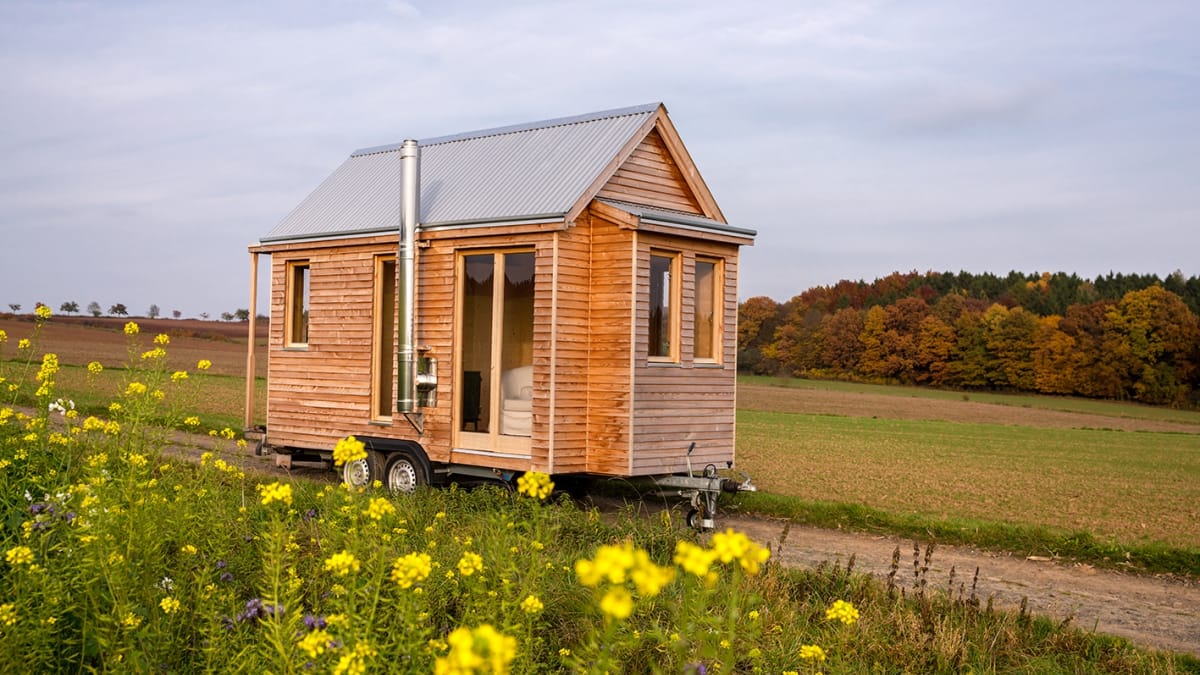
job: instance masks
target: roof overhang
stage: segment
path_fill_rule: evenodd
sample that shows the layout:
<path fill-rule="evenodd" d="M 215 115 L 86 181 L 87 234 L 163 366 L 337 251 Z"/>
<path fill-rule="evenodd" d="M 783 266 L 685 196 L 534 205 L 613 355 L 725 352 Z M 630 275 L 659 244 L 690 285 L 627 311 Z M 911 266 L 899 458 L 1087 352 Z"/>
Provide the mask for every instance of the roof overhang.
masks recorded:
<path fill-rule="evenodd" d="M 634 229 L 710 239 L 717 238 L 741 245 L 752 245 L 757 234 L 755 230 L 736 227 L 704 216 L 609 199 L 595 199 L 592 204 L 596 212 L 623 227 Z"/>

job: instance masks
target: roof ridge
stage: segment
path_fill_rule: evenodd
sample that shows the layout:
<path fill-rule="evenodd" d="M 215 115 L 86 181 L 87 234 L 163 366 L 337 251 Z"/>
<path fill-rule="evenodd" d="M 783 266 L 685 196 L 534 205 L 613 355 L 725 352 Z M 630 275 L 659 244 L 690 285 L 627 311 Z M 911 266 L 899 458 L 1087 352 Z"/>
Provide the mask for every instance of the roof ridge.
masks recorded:
<path fill-rule="evenodd" d="M 660 101 L 641 105 L 605 110 L 577 115 L 511 125 L 483 129 L 435 137 L 418 142 L 422 147 L 483 138 L 590 122 L 624 116 L 648 113 L 653 111 L 663 104 Z M 359 149 L 351 153 L 351 157 L 366 155 L 397 150 L 402 146 L 401 142 Z"/>

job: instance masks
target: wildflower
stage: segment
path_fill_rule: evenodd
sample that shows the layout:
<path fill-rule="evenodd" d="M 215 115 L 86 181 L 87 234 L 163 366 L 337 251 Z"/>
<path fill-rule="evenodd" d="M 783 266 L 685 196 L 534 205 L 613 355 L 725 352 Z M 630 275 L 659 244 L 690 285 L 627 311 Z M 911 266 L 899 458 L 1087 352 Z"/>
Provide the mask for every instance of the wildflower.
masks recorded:
<path fill-rule="evenodd" d="M 266 485 L 259 484 L 256 489 L 262 494 L 261 503 L 264 505 L 268 505 L 274 502 L 282 502 L 289 506 L 292 506 L 292 489 L 290 484 L 282 484 L 276 481 Z"/>
<path fill-rule="evenodd" d="M 11 626 L 16 624 L 18 617 L 14 603 L 5 603 L 0 605 L 0 624 L 7 626 Z"/>
<path fill-rule="evenodd" d="M 395 513 L 395 507 L 388 499 L 380 497 L 370 499 L 367 510 L 363 513 L 368 517 L 378 521 L 384 517 Z"/>
<path fill-rule="evenodd" d="M 162 347 L 156 347 L 153 349 L 142 353 L 140 357 L 144 360 L 154 360 L 166 358 L 167 353 Z"/>
<path fill-rule="evenodd" d="M 195 427 L 199 426 L 200 422 L 199 418 L 196 416 L 189 416 L 184 420 L 184 424 L 189 427 Z"/>
<path fill-rule="evenodd" d="M 130 321 L 125 324 L 124 329 L 124 334 L 131 336 L 137 335 L 140 331 L 138 324 L 135 322 Z"/>
<path fill-rule="evenodd" d="M 193 545 L 187 544 L 181 547 L 181 552 L 187 555 L 193 556 L 197 554 L 197 548 Z"/>
<path fill-rule="evenodd" d="M 544 609 L 544 605 L 535 595 L 528 595 L 520 604 L 520 608 L 525 612 L 529 614 L 536 614 L 540 612 Z"/>
<path fill-rule="evenodd" d="M 463 675 L 480 672 L 508 673 L 510 665 L 516 654 L 516 639 L 495 630 L 492 626 L 485 624 L 473 630 L 467 627 L 458 627 L 446 639 L 450 653 L 437 659 L 434 670 L 436 675 Z"/>
<path fill-rule="evenodd" d="M 144 383 L 138 382 L 130 382 L 125 389 L 124 396 L 128 398 L 139 395 L 143 395 L 148 391 L 148 387 Z"/>
<path fill-rule="evenodd" d="M 165 597 L 160 601 L 159 605 L 163 612 L 167 614 L 172 614 L 176 612 L 180 609 L 181 605 L 180 601 L 178 599 L 171 597 Z"/>
<path fill-rule="evenodd" d="M 826 654 L 820 646 L 813 644 L 815 645 L 802 645 L 800 648 L 799 655 L 801 659 L 822 662 L 826 660 Z"/>
<path fill-rule="evenodd" d="M 830 620 L 837 620 L 846 625 L 851 625 L 859 619 L 859 612 L 852 604 L 839 599 L 835 601 L 831 607 L 826 611 L 826 618 Z"/>
<path fill-rule="evenodd" d="M 126 628 L 135 629 L 141 625 L 142 619 L 131 611 L 126 613 L 121 622 Z"/>
<path fill-rule="evenodd" d="M 28 338 L 23 338 L 18 341 L 18 350 L 28 350 L 31 346 L 31 342 Z"/>
<path fill-rule="evenodd" d="M 390 576 L 391 580 L 403 589 L 411 588 L 415 584 L 425 580 L 430 574 L 432 570 L 432 558 L 426 553 L 411 553 L 396 560 Z"/>
<path fill-rule="evenodd" d="M 565 658 L 570 656 L 572 652 L 569 648 L 559 648 L 559 656 Z"/>
<path fill-rule="evenodd" d="M 197 369 L 202 371 L 207 370 L 212 366 L 212 362 L 207 359 L 200 359 L 197 364 Z"/>
<path fill-rule="evenodd" d="M 600 608 L 605 615 L 621 620 L 627 618 L 632 612 L 634 604 L 632 596 L 624 586 L 614 586 L 604 595 L 600 602 Z"/>
<path fill-rule="evenodd" d="M 338 441 L 333 452 L 333 457 L 335 465 L 339 466 L 346 463 L 361 460 L 367 457 L 364 444 L 352 435 Z"/>
<path fill-rule="evenodd" d="M 361 567 L 360 563 L 354 555 L 344 550 L 333 555 L 325 560 L 324 567 L 325 571 L 330 571 L 340 576 L 346 576 L 351 573 L 357 573 Z"/>
<path fill-rule="evenodd" d="M 770 555 L 770 550 L 760 546 L 743 533 L 737 532 L 732 529 L 728 529 L 724 532 L 714 534 L 711 541 L 711 549 L 715 553 L 715 557 L 723 563 L 728 564 L 736 560 L 744 571 L 752 575 L 757 574 L 760 564 L 766 561 Z"/>
<path fill-rule="evenodd" d="M 51 380 L 54 374 L 58 372 L 59 368 L 59 363 L 57 355 L 53 353 L 46 353 L 43 357 L 42 365 L 36 376 L 36 380 L 40 382 L 47 382 Z"/>
<path fill-rule="evenodd" d="M 532 471 L 528 471 L 517 480 L 518 492 L 539 500 L 545 500 L 553 492 L 554 484 L 549 475 L 540 472 Z"/>
<path fill-rule="evenodd" d="M 6 331 L 2 330 L 0 330 L 0 344 L 6 343 L 7 341 L 7 336 Z"/>
<path fill-rule="evenodd" d="M 170 340 L 169 336 L 165 334 L 157 334 L 154 340 L 154 344 L 161 346 L 165 346 L 169 344 Z"/>
<path fill-rule="evenodd" d="M 177 383 L 187 379 L 188 375 L 187 371 L 175 371 L 171 376 L 171 381 Z"/>
<path fill-rule="evenodd" d="M 465 577 L 470 576 L 476 572 L 482 572 L 484 567 L 482 557 L 474 552 L 466 551 L 462 556 L 458 562 L 457 567 L 460 574 Z"/>
<path fill-rule="evenodd" d="M 103 366 L 100 362 L 96 361 L 90 361 L 87 366 L 88 373 L 92 376 L 97 376 L 103 372 Z"/>
<path fill-rule="evenodd" d="M 317 629 L 308 633 L 298 642 L 297 646 L 311 658 L 315 658 L 326 651 L 326 650 L 333 641 L 329 633 L 321 629 Z"/>
<path fill-rule="evenodd" d="M 366 659 L 373 656 L 377 653 L 367 642 L 358 642 L 351 651 L 340 658 L 331 671 L 332 675 L 363 675 L 366 671 Z"/>
<path fill-rule="evenodd" d="M 33 563 L 34 558 L 32 550 L 26 546 L 17 546 L 10 549 L 6 554 L 6 559 L 9 564 L 14 566 L 21 565 L 29 565 Z"/>

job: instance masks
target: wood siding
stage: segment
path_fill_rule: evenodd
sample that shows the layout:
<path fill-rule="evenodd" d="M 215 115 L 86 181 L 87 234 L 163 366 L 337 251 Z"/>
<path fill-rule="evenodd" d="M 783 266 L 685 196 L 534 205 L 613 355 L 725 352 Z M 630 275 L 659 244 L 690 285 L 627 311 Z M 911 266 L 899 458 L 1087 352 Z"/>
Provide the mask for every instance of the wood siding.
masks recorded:
<path fill-rule="evenodd" d="M 672 157 L 658 131 L 654 130 L 649 133 L 632 154 L 598 193 L 598 197 L 613 199 L 697 214 L 703 213 L 701 208 Z"/>

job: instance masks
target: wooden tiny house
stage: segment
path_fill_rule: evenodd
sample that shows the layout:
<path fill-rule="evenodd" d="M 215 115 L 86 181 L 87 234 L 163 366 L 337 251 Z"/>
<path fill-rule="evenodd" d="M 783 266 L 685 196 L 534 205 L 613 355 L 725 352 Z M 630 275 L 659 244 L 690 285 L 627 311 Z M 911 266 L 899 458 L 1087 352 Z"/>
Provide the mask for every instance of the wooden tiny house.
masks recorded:
<path fill-rule="evenodd" d="M 357 482 L 378 477 L 400 488 L 437 480 L 445 472 L 493 471 L 646 476 L 686 472 L 691 464 L 727 466 L 734 456 L 738 247 L 753 244 L 754 231 L 729 226 L 660 103 L 357 151 L 251 250 L 254 270 L 261 254 L 271 255 L 271 281 L 265 445 L 283 456 L 328 458 L 338 440 L 354 434 L 374 451 L 346 477 Z"/>

